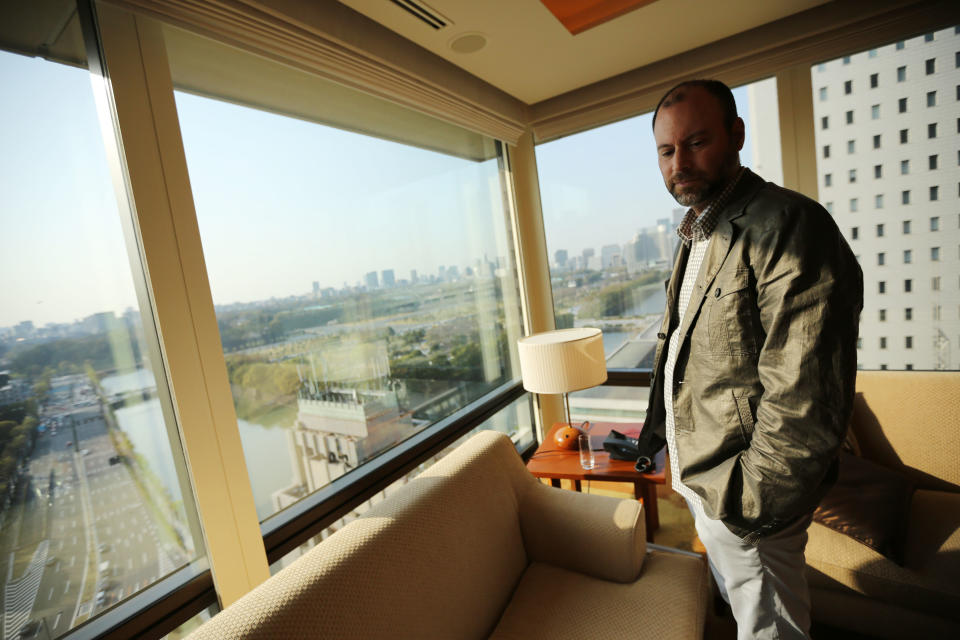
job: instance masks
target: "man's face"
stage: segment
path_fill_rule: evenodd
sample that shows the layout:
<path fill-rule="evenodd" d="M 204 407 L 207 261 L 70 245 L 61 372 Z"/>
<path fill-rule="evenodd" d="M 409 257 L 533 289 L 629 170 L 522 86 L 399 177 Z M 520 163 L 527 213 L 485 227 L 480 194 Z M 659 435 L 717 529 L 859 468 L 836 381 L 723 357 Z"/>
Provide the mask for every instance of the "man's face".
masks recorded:
<path fill-rule="evenodd" d="M 683 99 L 659 111 L 654 129 L 660 168 L 667 189 L 681 205 L 692 207 L 699 212 L 724 186 L 733 176 L 739 166 L 738 152 L 742 148 L 744 137 L 743 121 L 738 118 L 729 133 L 723 123 L 723 112 L 720 101 L 701 87 L 685 87 Z"/>

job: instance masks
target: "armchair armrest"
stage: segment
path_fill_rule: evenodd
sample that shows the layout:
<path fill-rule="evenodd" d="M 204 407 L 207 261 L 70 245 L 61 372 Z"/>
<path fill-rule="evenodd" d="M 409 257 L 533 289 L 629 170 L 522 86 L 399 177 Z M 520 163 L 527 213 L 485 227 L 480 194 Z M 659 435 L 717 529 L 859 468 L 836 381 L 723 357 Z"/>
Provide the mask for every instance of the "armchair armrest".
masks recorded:
<path fill-rule="evenodd" d="M 535 482 L 521 496 L 519 508 L 521 529 L 528 556 L 534 561 L 542 562 L 602 579 L 624 583 L 635 581 L 641 570 L 646 550 L 645 529 L 642 505 L 637 501 L 560 490 Z"/>

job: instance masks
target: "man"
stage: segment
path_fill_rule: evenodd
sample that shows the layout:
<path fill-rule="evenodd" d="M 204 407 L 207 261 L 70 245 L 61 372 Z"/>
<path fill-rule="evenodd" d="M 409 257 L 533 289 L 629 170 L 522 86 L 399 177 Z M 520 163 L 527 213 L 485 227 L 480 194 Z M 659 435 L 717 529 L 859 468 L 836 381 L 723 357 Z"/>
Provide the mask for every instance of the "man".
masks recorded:
<path fill-rule="evenodd" d="M 672 88 L 659 103 L 652 122 L 665 186 L 680 204 L 690 207 L 678 230 L 681 239 L 667 293 L 667 307 L 658 339 L 646 422 L 640 437 L 641 451 L 649 458 L 665 444 L 668 448 L 674 489 L 687 499 L 721 593 L 736 617 L 739 638 L 809 638 L 809 597 L 803 573 L 806 533 L 814 508 L 836 477 L 836 456 L 850 417 L 854 391 L 858 321 L 862 305 L 862 271 L 830 215 L 815 201 L 767 182 L 740 165 L 739 152 L 744 142 L 744 126 L 729 88 L 717 81 L 690 81 Z"/>

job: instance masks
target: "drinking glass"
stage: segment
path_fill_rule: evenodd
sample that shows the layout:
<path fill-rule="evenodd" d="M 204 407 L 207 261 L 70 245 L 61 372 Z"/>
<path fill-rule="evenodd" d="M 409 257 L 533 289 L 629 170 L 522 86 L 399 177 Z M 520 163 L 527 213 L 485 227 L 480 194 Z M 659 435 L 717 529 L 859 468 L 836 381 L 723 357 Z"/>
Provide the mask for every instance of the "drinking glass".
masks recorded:
<path fill-rule="evenodd" d="M 594 453 L 590 445 L 590 439 L 589 435 L 585 433 L 581 433 L 578 437 L 580 460 L 581 467 L 586 470 L 594 469 L 596 462 Z"/>

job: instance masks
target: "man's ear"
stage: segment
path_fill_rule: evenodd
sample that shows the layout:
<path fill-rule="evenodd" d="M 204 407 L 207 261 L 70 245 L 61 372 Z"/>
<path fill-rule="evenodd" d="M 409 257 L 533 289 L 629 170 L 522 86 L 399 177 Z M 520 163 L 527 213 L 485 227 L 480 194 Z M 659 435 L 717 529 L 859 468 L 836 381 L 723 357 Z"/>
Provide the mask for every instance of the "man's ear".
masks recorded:
<path fill-rule="evenodd" d="M 741 150 L 744 144 L 745 136 L 745 126 L 742 118 L 738 117 L 733 124 L 731 134 L 732 139 L 735 144 L 738 151 Z"/>

